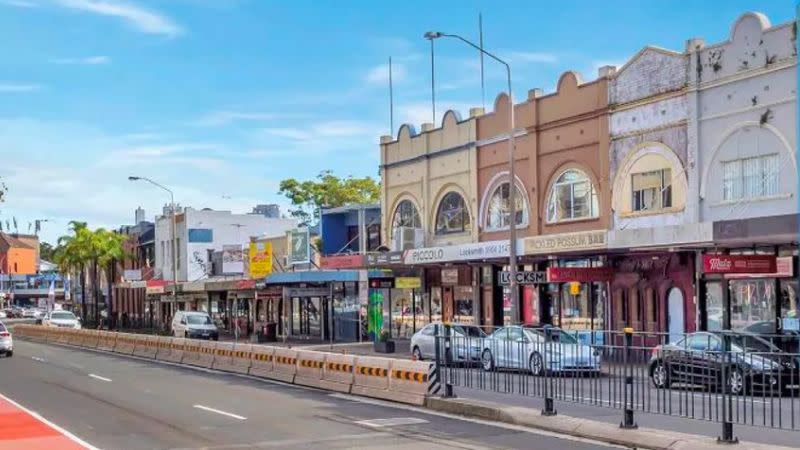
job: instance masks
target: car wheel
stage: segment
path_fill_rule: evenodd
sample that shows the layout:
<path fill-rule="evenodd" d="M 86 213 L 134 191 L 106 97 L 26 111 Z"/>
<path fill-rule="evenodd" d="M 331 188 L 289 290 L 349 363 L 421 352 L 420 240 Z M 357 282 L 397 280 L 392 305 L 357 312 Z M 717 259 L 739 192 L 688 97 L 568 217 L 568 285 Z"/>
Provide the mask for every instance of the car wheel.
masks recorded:
<path fill-rule="evenodd" d="M 543 361 L 541 356 L 538 352 L 534 352 L 531 356 L 529 360 L 529 369 L 531 374 L 535 376 L 542 376 L 544 373 L 544 366 Z"/>
<path fill-rule="evenodd" d="M 492 354 L 489 350 L 484 350 L 481 357 L 481 363 L 484 370 L 488 372 L 495 370 L 495 366 Z"/>
<path fill-rule="evenodd" d="M 423 359 L 423 357 L 419 348 L 420 347 L 415 346 L 413 349 L 412 354 L 414 359 L 418 361 L 422 361 Z"/>
<path fill-rule="evenodd" d="M 13 356 L 13 351 L 7 351 L 5 355 L 8 359 L 9 358 Z"/>
<path fill-rule="evenodd" d="M 727 374 L 726 387 L 729 393 L 733 395 L 741 395 L 745 393 L 746 389 L 746 379 L 742 370 L 738 366 L 730 369 L 729 373 Z"/>
<path fill-rule="evenodd" d="M 659 389 L 667 389 L 670 385 L 669 372 L 665 364 L 661 361 L 657 361 L 651 370 L 651 379 L 655 387 Z"/>
<path fill-rule="evenodd" d="M 188 332 L 184 332 L 184 338 L 187 339 L 189 338 L 189 336 Z"/>

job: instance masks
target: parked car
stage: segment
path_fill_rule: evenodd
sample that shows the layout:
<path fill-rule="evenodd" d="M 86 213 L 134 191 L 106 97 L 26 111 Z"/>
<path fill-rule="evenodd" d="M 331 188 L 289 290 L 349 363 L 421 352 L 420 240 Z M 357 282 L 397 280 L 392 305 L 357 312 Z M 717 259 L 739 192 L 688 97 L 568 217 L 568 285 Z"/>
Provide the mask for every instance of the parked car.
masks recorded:
<path fill-rule="evenodd" d="M 792 353 L 798 353 L 800 350 L 800 332 L 792 330 L 782 330 L 776 331 L 775 321 L 760 321 L 751 324 L 742 330 L 744 332 L 756 334 L 767 340 L 785 352 Z"/>
<path fill-rule="evenodd" d="M 58 311 L 53 311 L 46 315 L 42 320 L 42 325 L 50 327 L 66 328 L 81 329 L 82 327 L 79 319 L 71 311 L 57 310 Z"/>
<path fill-rule="evenodd" d="M 676 342 L 654 347 L 651 356 L 649 371 L 652 382 L 658 388 L 668 388 L 675 383 L 681 383 L 704 386 L 714 390 L 725 388 L 727 392 L 737 395 L 744 394 L 755 388 L 766 390 L 779 388 L 781 364 L 752 350 L 748 351 L 736 342 L 737 338 L 732 336 L 730 357 L 723 350 L 723 340 L 720 334 L 708 332 L 689 333 Z M 749 338 L 750 345 L 755 345 L 751 334 Z"/>
<path fill-rule="evenodd" d="M 172 332 L 175 337 L 179 337 L 205 339 L 218 340 L 219 335 L 217 327 L 213 323 L 209 315 L 205 312 L 189 311 L 179 311 L 175 313 L 172 322 Z"/>
<path fill-rule="evenodd" d="M 5 310 L 0 310 L 0 319 L 7 318 L 8 316 Z"/>
<path fill-rule="evenodd" d="M 0 324 L 0 353 L 7 357 L 13 357 L 13 341 L 12 336 L 10 332 L 1 321 Z"/>
<path fill-rule="evenodd" d="M 20 315 L 24 318 L 35 318 L 35 310 L 32 308 L 26 308 L 22 311 L 22 315 Z"/>
<path fill-rule="evenodd" d="M 450 328 L 451 348 L 454 352 L 453 359 L 457 361 L 478 361 L 480 358 L 480 352 L 486 335 L 480 327 L 472 325 L 458 324 L 452 324 Z M 444 325 L 440 322 L 434 322 L 424 327 L 418 331 L 411 337 L 410 348 L 413 356 L 418 360 L 431 359 L 435 358 L 435 347 L 436 343 L 435 334 L 437 325 L 441 327 L 441 333 L 444 333 Z"/>
<path fill-rule="evenodd" d="M 539 376 L 551 373 L 599 373 L 601 369 L 601 354 L 590 346 L 582 344 L 571 334 L 556 327 L 531 327 L 511 326 L 499 329 L 485 339 L 481 357 L 481 363 L 484 370 L 489 371 L 504 368 L 528 370 L 531 374 Z"/>

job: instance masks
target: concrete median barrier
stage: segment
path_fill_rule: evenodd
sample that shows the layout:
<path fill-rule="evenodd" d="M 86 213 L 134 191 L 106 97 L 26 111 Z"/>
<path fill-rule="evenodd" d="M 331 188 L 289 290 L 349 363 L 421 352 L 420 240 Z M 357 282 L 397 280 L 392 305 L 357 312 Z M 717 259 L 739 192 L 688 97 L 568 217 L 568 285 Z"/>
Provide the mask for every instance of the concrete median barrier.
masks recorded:
<path fill-rule="evenodd" d="M 273 356 L 273 371 L 267 374 L 266 377 L 272 379 L 293 384 L 297 369 L 297 351 L 283 348 L 275 348 Z"/>
<path fill-rule="evenodd" d="M 116 338 L 115 345 L 113 351 L 116 353 L 131 355 L 133 354 L 136 340 L 136 335 L 128 333 L 119 333 Z"/>
<path fill-rule="evenodd" d="M 351 392 L 352 394 L 384 399 L 388 397 L 389 383 L 389 378 L 392 367 L 393 360 L 388 358 L 368 357 L 356 357 L 355 361 L 354 380 Z"/>
<path fill-rule="evenodd" d="M 67 344 L 75 346 L 81 346 L 85 332 L 85 330 L 81 330 L 69 329 L 67 341 Z"/>
<path fill-rule="evenodd" d="M 232 371 L 232 359 L 234 348 L 234 343 L 230 342 L 218 342 L 215 348 L 214 359 L 211 368 L 224 371 Z"/>
<path fill-rule="evenodd" d="M 428 394 L 429 382 L 429 375 L 432 363 L 428 362 L 401 360 L 395 360 L 392 365 L 389 380 L 389 394 L 388 399 L 399 402 L 422 406 L 424 405 Z"/>
<path fill-rule="evenodd" d="M 183 354 L 183 357 L 180 363 L 196 366 L 202 366 L 202 353 L 199 341 L 189 339 L 185 339 Z"/>
<path fill-rule="evenodd" d="M 248 374 L 250 368 L 252 363 L 252 344 L 235 343 L 234 347 L 231 364 L 233 372 L 244 374 Z"/>
<path fill-rule="evenodd" d="M 166 361 L 176 363 L 180 363 L 183 361 L 186 342 L 187 340 L 183 338 L 176 338 L 162 337 L 166 342 L 165 348 L 159 348 L 156 357 L 157 360 Z"/>
<path fill-rule="evenodd" d="M 97 347 L 99 338 L 100 332 L 99 330 L 82 330 L 82 334 L 83 336 L 82 341 L 80 345 L 86 348 L 91 348 L 93 349 Z"/>
<path fill-rule="evenodd" d="M 325 364 L 325 353 L 319 352 L 301 350 L 297 352 L 296 375 L 295 373 L 294 383 L 300 385 L 321 388 Z"/>
<path fill-rule="evenodd" d="M 171 350 L 170 346 L 171 344 L 171 338 L 167 336 L 157 336 L 155 339 L 154 344 L 156 348 L 155 359 L 158 360 L 163 360 L 163 355 L 168 354 Z M 160 354 L 162 357 L 159 357 Z"/>
<path fill-rule="evenodd" d="M 325 368 L 323 373 L 322 388 L 345 393 L 350 393 L 354 380 L 355 356 L 327 353 L 325 360 Z"/>
<path fill-rule="evenodd" d="M 155 359 L 157 351 L 156 342 L 157 336 L 138 335 L 135 339 L 133 355 L 139 357 Z"/>
<path fill-rule="evenodd" d="M 58 344 L 68 344 L 69 338 L 69 331 L 71 330 L 65 329 L 59 329 L 56 337 L 55 342 Z"/>
<path fill-rule="evenodd" d="M 43 326 L 44 343 L 45 342 L 49 343 L 53 343 L 57 342 L 58 336 L 57 329 L 52 327 Z"/>
<path fill-rule="evenodd" d="M 249 375 L 266 378 L 269 378 L 269 374 L 273 372 L 274 368 L 273 360 L 273 356 L 275 348 L 266 346 L 257 345 L 253 345 L 252 348 L 250 367 L 248 371 Z"/>
<path fill-rule="evenodd" d="M 98 343 L 96 347 L 98 350 L 109 351 L 113 351 L 116 344 L 117 334 L 116 332 L 100 331 L 98 338 Z"/>
<path fill-rule="evenodd" d="M 198 360 L 198 366 L 208 368 L 212 368 L 215 356 L 215 351 L 217 343 L 213 341 L 199 341 L 200 353 Z"/>

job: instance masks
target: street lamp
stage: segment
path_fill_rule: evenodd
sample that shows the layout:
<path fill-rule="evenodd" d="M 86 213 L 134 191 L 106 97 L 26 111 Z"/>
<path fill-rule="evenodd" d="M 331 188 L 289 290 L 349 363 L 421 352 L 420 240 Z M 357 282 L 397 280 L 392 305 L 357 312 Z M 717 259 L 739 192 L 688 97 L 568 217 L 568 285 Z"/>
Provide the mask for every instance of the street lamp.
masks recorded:
<path fill-rule="evenodd" d="M 509 195 L 510 211 L 509 224 L 510 246 L 509 252 L 510 280 L 509 284 L 511 293 L 512 312 L 512 323 L 518 321 L 520 308 L 518 290 L 518 284 L 516 278 L 517 269 L 516 228 L 516 209 L 515 158 L 514 154 L 515 146 L 515 116 L 512 92 L 512 82 L 510 64 L 461 36 L 437 31 L 429 31 L 424 34 L 424 38 L 432 41 L 444 37 L 455 38 L 500 63 L 505 67 L 507 74 L 507 86 L 509 105 L 509 135 L 508 139 L 509 177 Z"/>
<path fill-rule="evenodd" d="M 173 300 L 177 303 L 177 286 L 178 282 L 177 267 L 177 248 L 176 239 L 177 235 L 176 228 L 176 209 L 173 191 L 166 187 L 146 177 L 128 176 L 129 181 L 145 181 L 169 193 L 170 197 L 170 205 L 172 218 L 171 225 L 172 255 L 172 269 L 174 286 L 173 287 Z"/>

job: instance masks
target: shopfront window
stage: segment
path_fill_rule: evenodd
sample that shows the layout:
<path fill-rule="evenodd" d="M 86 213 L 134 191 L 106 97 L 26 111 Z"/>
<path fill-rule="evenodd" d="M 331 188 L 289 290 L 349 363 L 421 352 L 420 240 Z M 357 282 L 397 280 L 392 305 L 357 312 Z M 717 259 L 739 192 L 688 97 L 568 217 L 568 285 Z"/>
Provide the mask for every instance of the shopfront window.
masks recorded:
<path fill-rule="evenodd" d="M 431 322 L 440 322 L 442 319 L 442 291 L 441 287 L 432 287 L 431 290 Z"/>
<path fill-rule="evenodd" d="M 781 280 L 781 290 L 780 294 L 781 308 L 782 328 L 786 331 L 800 331 L 800 307 L 797 296 L 798 290 L 798 282 L 796 279 L 788 280 Z"/>
<path fill-rule="evenodd" d="M 430 309 L 430 296 L 427 294 L 421 294 L 420 290 L 416 291 L 417 298 L 417 302 L 415 306 L 417 313 L 415 316 L 415 327 L 417 331 L 425 327 L 430 322 L 429 318 L 431 313 Z"/>
<path fill-rule="evenodd" d="M 601 329 L 604 325 L 605 307 L 603 283 L 594 283 L 590 294 L 590 283 L 564 283 L 559 286 L 561 310 L 559 315 L 554 315 L 554 322 L 560 325 L 564 330 L 582 330 Z"/>
<path fill-rule="evenodd" d="M 773 279 L 753 279 L 751 280 L 732 280 L 730 284 L 731 304 L 731 327 L 735 330 L 767 329 L 772 333 L 776 332 L 775 325 L 775 319 L 777 296 L 775 289 L 775 283 Z"/>
<path fill-rule="evenodd" d="M 392 308 L 391 312 L 392 320 L 392 333 L 394 337 L 403 338 L 409 338 L 413 333 L 413 305 L 412 290 L 406 289 L 391 289 L 391 300 Z"/>
<path fill-rule="evenodd" d="M 465 324 L 475 324 L 476 307 L 475 306 L 474 292 L 472 286 L 458 286 L 454 288 L 454 322 Z"/>
<path fill-rule="evenodd" d="M 721 282 L 706 282 L 706 306 L 707 328 L 708 331 L 717 331 L 722 330 L 723 311 L 722 292 Z"/>

